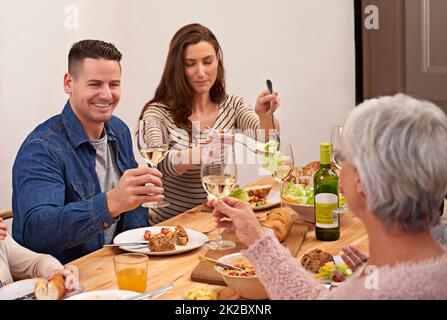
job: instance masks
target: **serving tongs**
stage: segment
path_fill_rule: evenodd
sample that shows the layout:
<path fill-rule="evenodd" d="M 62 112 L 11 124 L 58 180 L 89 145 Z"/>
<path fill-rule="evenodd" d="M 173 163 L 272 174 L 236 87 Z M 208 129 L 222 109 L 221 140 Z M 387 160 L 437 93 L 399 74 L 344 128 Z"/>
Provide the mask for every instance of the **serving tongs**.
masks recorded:
<path fill-rule="evenodd" d="M 242 145 L 252 152 L 256 154 L 268 155 L 272 152 L 263 151 L 262 149 L 256 147 L 257 143 L 256 142 L 254 146 L 249 146 L 249 145 L 242 141 L 237 140 L 234 136 L 232 141 L 238 143 Z M 203 127 L 215 133 L 220 133 L 220 132 L 213 128 L 207 127 L 209 126 L 205 126 Z"/>
<path fill-rule="evenodd" d="M 245 272 L 243 269 L 235 266 L 220 262 L 214 259 L 207 257 L 203 256 L 199 256 L 199 260 L 203 262 L 213 263 L 214 264 L 225 269 L 229 269 Z"/>
<path fill-rule="evenodd" d="M 269 102 L 269 104 L 271 115 L 272 125 L 274 132 L 274 139 L 272 140 L 276 140 L 278 143 L 278 151 L 279 149 L 280 141 L 280 137 L 278 131 L 275 126 L 275 124 L 273 110 L 271 102 Z M 267 79 L 266 82 L 267 87 L 270 95 L 273 95 L 273 88 L 271 80 Z"/>

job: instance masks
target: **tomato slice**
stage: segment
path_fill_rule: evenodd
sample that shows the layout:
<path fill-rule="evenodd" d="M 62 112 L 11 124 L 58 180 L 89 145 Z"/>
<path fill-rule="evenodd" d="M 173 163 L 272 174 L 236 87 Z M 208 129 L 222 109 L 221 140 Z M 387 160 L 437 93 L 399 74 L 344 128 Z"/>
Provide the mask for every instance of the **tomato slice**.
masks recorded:
<path fill-rule="evenodd" d="M 168 234 L 170 231 L 170 229 L 168 228 L 162 228 L 160 232 L 161 233 L 164 235 Z"/>

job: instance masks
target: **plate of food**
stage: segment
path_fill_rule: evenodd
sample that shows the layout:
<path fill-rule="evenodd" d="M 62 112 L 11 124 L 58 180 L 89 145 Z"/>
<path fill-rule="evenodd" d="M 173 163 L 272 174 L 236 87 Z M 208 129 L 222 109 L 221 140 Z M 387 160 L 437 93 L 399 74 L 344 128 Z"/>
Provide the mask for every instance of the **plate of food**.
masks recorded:
<path fill-rule="evenodd" d="M 353 272 L 343 260 L 340 256 L 335 256 L 329 253 L 323 251 L 317 248 L 305 254 L 300 260 L 303 267 L 308 271 L 313 274 L 314 278 L 319 280 L 328 285 L 335 286 L 344 281 L 351 276 L 352 276 Z"/>
<path fill-rule="evenodd" d="M 275 190 L 271 190 L 273 186 L 269 185 L 259 185 L 257 186 L 253 186 L 242 188 L 235 188 L 229 196 L 244 201 L 249 202 L 253 210 L 261 210 L 271 208 L 280 204 L 281 200 L 279 192 Z"/>
<path fill-rule="evenodd" d="M 1 288 L 0 289 L 0 300 L 24 300 L 47 299 L 47 300 L 54 299 L 54 300 L 61 299 L 65 299 L 73 295 L 83 292 L 84 289 L 82 285 L 79 284 L 79 288 L 77 290 L 73 290 L 69 292 L 65 290 L 65 286 L 62 282 L 60 285 L 53 285 L 52 281 L 48 287 L 52 286 L 52 288 L 45 292 L 45 290 L 41 290 L 41 288 L 45 287 L 47 283 L 47 280 L 43 278 L 34 278 L 30 279 L 27 279 L 16 281 Z M 53 293 L 57 296 L 52 297 Z M 35 297 L 37 292 L 37 298 Z"/>
<path fill-rule="evenodd" d="M 126 300 L 141 294 L 141 293 L 133 291 L 121 290 L 99 290 L 95 291 L 90 291 L 71 296 L 65 300 Z"/>
<path fill-rule="evenodd" d="M 178 254 L 195 249 L 202 246 L 209 239 L 206 235 L 197 231 L 179 226 L 152 226 L 154 227 L 139 228 L 126 231 L 119 234 L 115 237 L 113 243 L 125 251 L 139 253 L 143 253 L 149 255 L 169 255 Z M 126 245 L 130 243 L 137 243 L 133 245 Z"/>

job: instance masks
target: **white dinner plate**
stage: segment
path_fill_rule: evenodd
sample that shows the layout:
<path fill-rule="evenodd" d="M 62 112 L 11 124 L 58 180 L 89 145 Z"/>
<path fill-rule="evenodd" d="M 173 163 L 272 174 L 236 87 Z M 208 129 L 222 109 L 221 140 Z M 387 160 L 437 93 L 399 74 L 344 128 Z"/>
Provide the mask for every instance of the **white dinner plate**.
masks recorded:
<path fill-rule="evenodd" d="M 175 250 L 160 252 L 154 252 L 150 251 L 148 247 L 140 248 L 137 249 L 131 246 L 120 246 L 121 249 L 128 252 L 143 253 L 149 255 L 170 255 L 179 254 L 188 251 L 193 250 L 202 246 L 209 239 L 206 235 L 202 233 L 188 228 L 184 228 L 188 236 L 189 240 L 187 244 L 183 246 L 176 245 Z M 153 226 L 155 227 L 150 227 L 134 229 L 123 232 L 117 235 L 114 239 L 113 243 L 116 244 L 134 242 L 139 242 L 144 241 L 144 234 L 146 230 L 150 230 L 153 233 L 159 233 L 162 228 L 166 228 L 175 229 L 175 227 L 169 226 Z"/>
<path fill-rule="evenodd" d="M 17 298 L 22 297 L 34 291 L 35 283 L 40 278 L 31 278 L 33 279 L 28 279 L 17 281 L 0 288 L 0 300 L 13 300 Z M 83 292 L 84 289 L 82 285 L 80 284 L 78 289 L 66 295 L 66 298 L 76 294 Z"/>
<path fill-rule="evenodd" d="M 98 290 L 96 291 L 91 291 L 82 293 L 75 295 L 73 295 L 65 300 L 125 300 L 130 298 L 142 294 L 134 291 L 120 290 Z"/>
<path fill-rule="evenodd" d="M 266 205 L 256 207 L 252 206 L 252 208 L 254 211 L 267 209 L 270 208 L 274 207 L 280 204 L 281 202 L 280 194 L 279 191 L 273 190 L 271 190 L 268 195 L 267 200 L 267 204 L 264 204 Z"/>

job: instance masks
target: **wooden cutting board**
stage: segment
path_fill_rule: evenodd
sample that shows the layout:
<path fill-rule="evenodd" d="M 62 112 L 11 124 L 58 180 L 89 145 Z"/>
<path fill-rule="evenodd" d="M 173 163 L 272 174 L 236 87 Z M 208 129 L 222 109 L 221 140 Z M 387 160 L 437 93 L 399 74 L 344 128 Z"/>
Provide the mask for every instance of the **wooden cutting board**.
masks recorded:
<path fill-rule="evenodd" d="M 191 274 L 191 280 L 194 281 L 220 285 L 226 285 L 221 276 L 215 269 L 213 264 L 210 263 L 200 262 Z M 292 256 L 296 257 L 299 250 L 304 240 L 309 227 L 301 224 L 293 224 L 291 229 L 287 237 L 282 244 L 290 250 Z M 239 252 L 247 247 L 238 242 L 237 238 L 233 232 L 226 232 L 222 235 L 224 239 L 233 240 L 237 244 L 235 248 L 219 251 L 209 250 L 206 256 L 215 259 L 217 259 L 225 255 L 237 252 Z"/>

